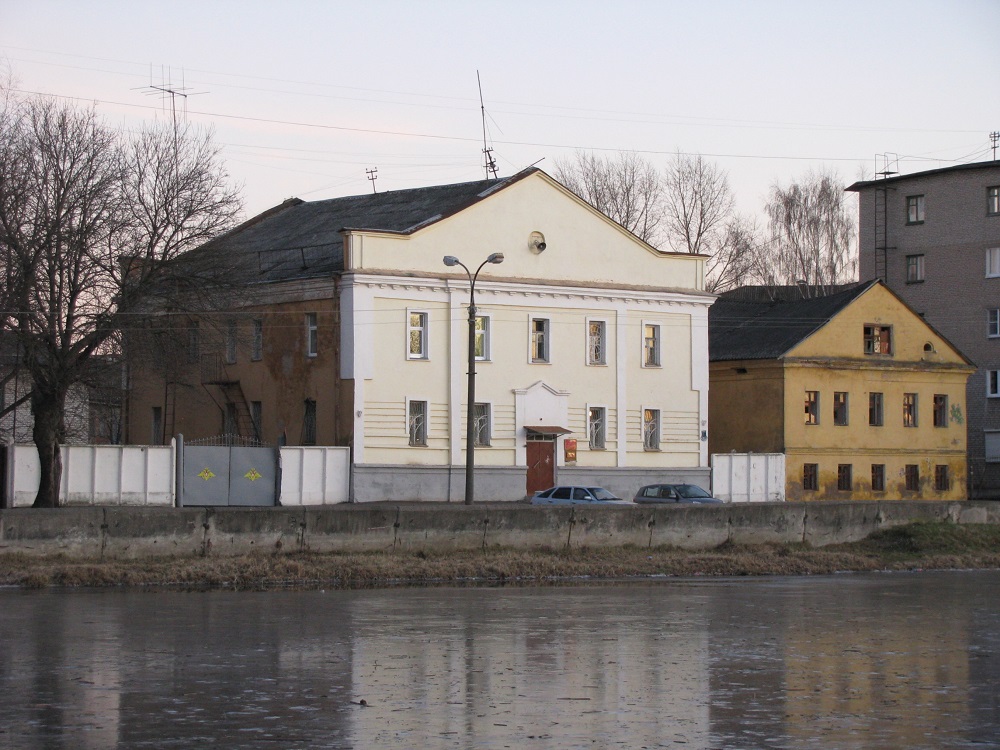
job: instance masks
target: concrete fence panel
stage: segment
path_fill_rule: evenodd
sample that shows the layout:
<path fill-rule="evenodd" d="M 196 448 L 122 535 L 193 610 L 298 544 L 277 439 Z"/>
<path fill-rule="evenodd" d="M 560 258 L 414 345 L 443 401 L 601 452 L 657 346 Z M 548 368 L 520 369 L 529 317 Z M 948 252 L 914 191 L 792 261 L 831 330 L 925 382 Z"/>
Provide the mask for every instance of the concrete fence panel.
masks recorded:
<path fill-rule="evenodd" d="M 734 503 L 760 502 L 783 502 L 785 498 L 785 455 L 777 453 L 728 453 L 712 455 L 712 491 L 715 496 Z"/>
<path fill-rule="evenodd" d="M 282 447 L 280 451 L 281 477 L 280 501 L 283 506 L 313 505 L 324 505 L 349 502 L 350 485 L 350 449 L 345 447 Z"/>

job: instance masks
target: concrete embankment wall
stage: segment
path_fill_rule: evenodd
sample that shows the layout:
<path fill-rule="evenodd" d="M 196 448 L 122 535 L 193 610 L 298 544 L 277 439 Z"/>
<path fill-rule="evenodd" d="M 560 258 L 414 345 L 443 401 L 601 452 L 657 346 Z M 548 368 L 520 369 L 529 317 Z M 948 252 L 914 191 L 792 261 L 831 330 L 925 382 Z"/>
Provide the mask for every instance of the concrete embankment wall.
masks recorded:
<path fill-rule="evenodd" d="M 134 558 L 156 556 L 231 555 L 249 552 L 438 550 L 547 547 L 554 548 L 634 545 L 641 547 L 666 545 L 693 550 L 711 549 L 727 542 L 740 544 L 805 542 L 815 547 L 863 539 L 875 530 L 919 521 L 945 520 L 957 523 L 1000 523 L 1000 504 L 963 502 L 778 503 L 743 505 L 669 507 L 535 507 L 524 505 L 443 506 L 345 505 L 328 507 L 256 508 L 184 508 L 84 507 L 0 510 L 0 552 L 77 557 Z"/>

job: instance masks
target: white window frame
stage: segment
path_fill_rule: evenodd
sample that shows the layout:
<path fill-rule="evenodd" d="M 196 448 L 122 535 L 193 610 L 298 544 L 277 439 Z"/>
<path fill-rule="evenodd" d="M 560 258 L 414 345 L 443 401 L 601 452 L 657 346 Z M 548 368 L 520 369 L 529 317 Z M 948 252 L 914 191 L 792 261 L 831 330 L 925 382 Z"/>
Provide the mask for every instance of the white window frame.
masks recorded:
<path fill-rule="evenodd" d="M 259 318 L 255 318 L 252 322 L 252 338 L 251 361 L 261 361 L 263 354 L 263 319 Z"/>
<path fill-rule="evenodd" d="M 658 368 L 662 366 L 662 326 L 659 322 L 642 321 L 642 368 Z M 653 330 L 652 363 L 650 360 L 647 331 L 650 326 Z"/>
<path fill-rule="evenodd" d="M 923 224 L 925 220 L 925 194 L 918 194 L 906 196 L 906 225 L 916 225 Z M 911 213 L 911 205 L 915 210 Z"/>
<path fill-rule="evenodd" d="M 491 329 L 492 327 L 491 316 L 486 314 L 476 314 L 476 321 L 483 320 L 483 329 L 475 328 L 475 336 L 477 347 L 480 340 L 482 340 L 482 355 L 476 354 L 474 359 L 481 362 L 486 361 L 491 361 Z"/>
<path fill-rule="evenodd" d="M 992 308 L 988 310 L 988 338 L 996 338 L 1000 337 L 1000 308 Z"/>
<path fill-rule="evenodd" d="M 608 433 L 608 409 L 606 406 L 597 404 L 587 404 L 587 434 L 588 446 L 590 450 L 606 450 Z M 591 418 L 591 413 L 595 410 L 600 410 L 602 417 L 602 427 L 603 433 L 600 437 L 600 445 L 595 444 L 595 437 L 593 433 L 593 422 Z"/>
<path fill-rule="evenodd" d="M 906 255 L 906 277 L 905 282 L 908 284 L 924 282 L 925 278 L 925 256 L 921 254 Z"/>
<path fill-rule="evenodd" d="M 427 447 L 429 443 L 429 434 L 430 402 L 428 399 L 407 397 L 405 401 L 405 433 L 407 436 L 409 446 L 414 447 Z M 422 442 L 419 441 L 420 434 L 415 436 L 411 422 L 413 418 L 412 409 L 414 404 L 423 404 L 423 415 L 424 421 L 422 429 Z"/>
<path fill-rule="evenodd" d="M 534 364 L 548 364 L 552 362 L 551 322 L 551 318 L 542 316 L 530 315 L 528 324 L 529 332 L 528 339 L 529 343 L 528 362 Z M 536 357 L 536 336 L 535 325 L 536 321 L 540 321 L 544 322 L 543 331 L 541 330 L 543 355 L 542 357 Z"/>
<path fill-rule="evenodd" d="M 606 319 L 598 318 L 587 318 L 586 323 L 586 364 L 589 366 L 606 366 L 608 361 L 607 353 L 608 347 L 608 323 Z M 596 349 L 594 335 L 590 329 L 595 325 L 599 325 L 599 332 L 597 336 Z"/>
<path fill-rule="evenodd" d="M 986 394 L 988 398 L 1000 398 L 1000 370 L 986 370 Z"/>
<path fill-rule="evenodd" d="M 985 278 L 996 278 L 1000 277 L 1000 247 L 993 247 L 985 249 Z"/>
<path fill-rule="evenodd" d="M 478 402 L 474 403 L 476 407 L 485 407 L 485 414 L 475 416 L 477 423 L 474 427 L 474 443 L 475 447 L 490 447 L 493 434 L 493 404 L 490 402 Z M 478 423 L 485 421 L 485 435 L 482 434 L 483 431 Z"/>
<path fill-rule="evenodd" d="M 643 406 L 641 412 L 641 427 L 642 443 L 645 451 L 661 451 L 662 418 L 662 411 L 657 408 Z M 655 415 L 652 422 L 646 422 L 647 411 Z M 651 433 L 648 426 L 651 424 L 655 425 L 655 433 Z M 647 440 L 648 436 L 653 436 L 653 441 Z"/>
<path fill-rule="evenodd" d="M 1000 186 L 989 186 L 987 189 L 987 216 L 996 216 L 1000 215 Z"/>
<path fill-rule="evenodd" d="M 406 312 L 406 335 L 405 339 L 406 355 L 407 360 L 429 360 L 429 327 L 430 316 L 428 311 L 424 309 L 414 309 L 408 308 Z M 420 336 L 420 348 L 418 352 L 413 352 L 412 337 L 415 330 Z M 414 325 L 413 316 L 419 316 L 420 325 Z"/>
<path fill-rule="evenodd" d="M 318 355 L 318 317 L 316 312 L 305 313 L 306 343 L 306 351 L 307 357 L 314 358 Z"/>
<path fill-rule="evenodd" d="M 1000 430 L 985 429 L 984 432 L 984 460 L 988 463 L 1000 463 Z M 994 450 L 991 453 L 991 443 Z"/>

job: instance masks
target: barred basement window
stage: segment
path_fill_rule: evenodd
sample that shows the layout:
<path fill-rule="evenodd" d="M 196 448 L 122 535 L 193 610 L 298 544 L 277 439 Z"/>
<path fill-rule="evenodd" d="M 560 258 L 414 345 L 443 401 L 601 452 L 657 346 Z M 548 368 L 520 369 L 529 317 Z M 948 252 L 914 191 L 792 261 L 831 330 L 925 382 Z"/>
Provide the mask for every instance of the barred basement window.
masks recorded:
<path fill-rule="evenodd" d="M 588 426 L 589 446 L 591 450 L 604 450 L 606 443 L 606 409 L 603 407 L 589 407 Z"/>
<path fill-rule="evenodd" d="M 491 441 L 490 406 L 488 403 L 476 403 L 474 407 L 474 444 L 477 446 L 489 446 Z"/>
<path fill-rule="evenodd" d="M 427 401 L 422 401 L 410 400 L 408 408 L 408 426 L 409 444 L 412 446 L 427 446 Z"/>

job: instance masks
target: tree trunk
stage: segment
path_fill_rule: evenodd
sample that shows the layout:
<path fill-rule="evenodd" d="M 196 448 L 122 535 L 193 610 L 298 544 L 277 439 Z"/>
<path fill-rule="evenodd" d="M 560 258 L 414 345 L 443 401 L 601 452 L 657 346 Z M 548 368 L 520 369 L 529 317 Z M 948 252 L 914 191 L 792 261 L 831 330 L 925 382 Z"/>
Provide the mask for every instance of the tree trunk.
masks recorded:
<path fill-rule="evenodd" d="M 59 508 L 59 492 L 62 468 L 60 445 L 63 436 L 63 415 L 65 403 L 65 393 L 40 393 L 36 391 L 32 399 L 32 409 L 34 421 L 33 432 L 33 439 L 38 454 L 40 474 L 38 491 L 33 504 L 34 508 Z"/>

